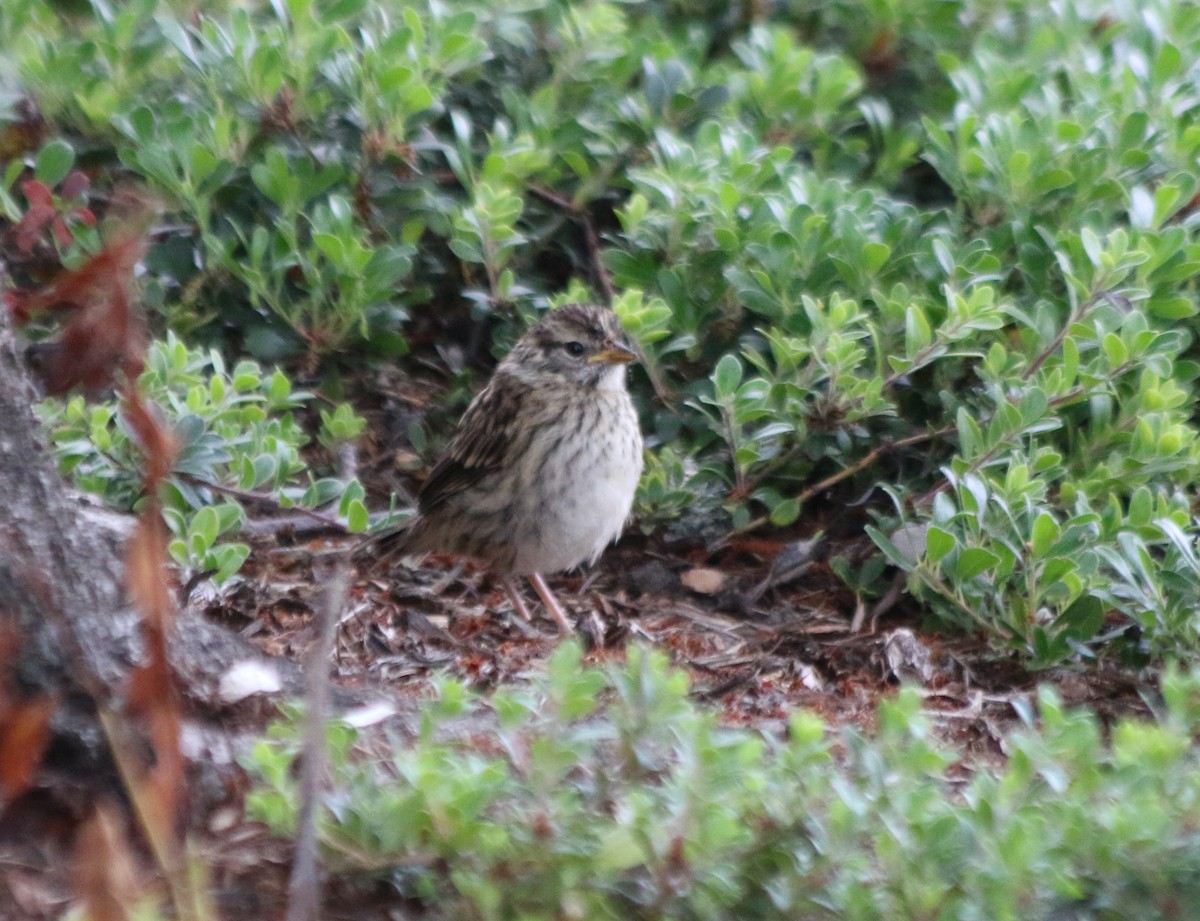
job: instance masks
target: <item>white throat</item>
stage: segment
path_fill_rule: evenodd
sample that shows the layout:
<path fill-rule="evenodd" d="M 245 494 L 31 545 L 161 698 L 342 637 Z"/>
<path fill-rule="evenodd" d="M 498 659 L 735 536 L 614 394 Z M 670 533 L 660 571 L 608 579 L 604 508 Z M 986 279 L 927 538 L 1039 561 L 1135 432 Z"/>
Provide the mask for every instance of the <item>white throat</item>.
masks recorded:
<path fill-rule="evenodd" d="M 626 367 L 621 364 L 614 364 L 609 367 L 601 377 L 596 389 L 607 391 L 620 391 L 625 389 L 626 371 Z"/>

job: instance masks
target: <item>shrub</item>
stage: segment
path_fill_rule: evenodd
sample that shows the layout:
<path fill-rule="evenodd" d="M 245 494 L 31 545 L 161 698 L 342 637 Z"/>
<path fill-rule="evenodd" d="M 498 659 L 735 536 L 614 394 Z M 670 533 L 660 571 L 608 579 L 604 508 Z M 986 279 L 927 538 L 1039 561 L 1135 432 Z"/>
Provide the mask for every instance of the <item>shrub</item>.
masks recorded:
<path fill-rule="evenodd" d="M 1197 474 L 1194 421 L 1195 212 L 1200 16 L 1191 4 L 1154 0 L 1147 6 L 925 0 L 728 7 L 705 3 L 528 2 L 518 10 L 488 4 L 262 3 L 214 8 L 188 21 L 143 0 L 114 9 L 98 0 L 71 19 L 34 0 L 13 0 L 0 11 L 12 71 L 61 133 L 31 163 L 60 163 L 64 143 L 92 165 L 119 166 L 163 195 L 171 220 L 147 257 L 146 293 L 174 328 L 264 360 L 297 359 L 332 367 L 362 355 L 403 356 L 412 331 L 452 336 L 450 319 L 468 318 L 502 350 L 527 317 L 567 297 L 604 297 L 614 285 L 618 310 L 642 340 L 646 378 L 637 381 L 653 458 L 639 504 L 647 529 L 682 515 L 724 531 L 808 520 L 814 505 L 870 495 L 877 542 L 931 612 L 1047 661 L 1094 653 L 1119 635 L 1135 653 L 1195 650 L 1197 627 L 1181 612 L 1200 607 L 1188 569 L 1198 530 L 1184 506 Z M 11 219 L 23 208 L 11 168 L 0 203 Z M 933 540 L 896 552 L 894 534 Z"/>
<path fill-rule="evenodd" d="M 283 371 L 266 372 L 258 363 L 246 360 L 229 369 L 216 351 L 190 350 L 172 334 L 149 348 L 146 369 L 138 382 L 143 393 L 165 410 L 177 441 L 177 458 L 163 498 L 164 514 L 174 537 L 169 549 L 176 562 L 198 570 L 212 570 L 218 583 L 236 573 L 251 549 L 245 543 L 219 541 L 245 523 L 243 503 L 257 495 L 283 507 L 327 508 L 352 530 L 365 530 L 367 520 L 362 487 L 357 481 L 317 476 L 299 453 L 308 440 L 293 411 L 312 399 L 312 394 L 295 390 Z M 115 507 L 129 510 L 141 494 L 142 467 L 137 448 L 114 402 L 89 405 L 79 395 L 68 400 L 43 402 L 42 413 L 59 466 L 81 487 L 100 496 Z M 345 405 L 322 415 L 321 439 L 336 445 L 356 433 L 362 424 Z"/>
<path fill-rule="evenodd" d="M 627 663 L 602 670 L 581 666 L 579 646 L 564 643 L 529 687 L 502 688 L 486 703 L 445 677 L 423 711 L 419 739 L 367 756 L 345 723 L 330 726 L 335 783 L 321 818 L 321 837 L 332 865 L 341 873 L 385 873 L 397 891 L 423 902 L 436 918 L 745 918 L 1168 918 L 1197 894 L 1194 837 L 1199 776 L 1194 746 L 1200 675 L 1170 670 L 1162 680 L 1167 709 L 1158 723 L 1123 722 L 1113 727 L 1109 749 L 1093 716 L 1066 710 L 1051 691 L 1021 709 L 1025 726 L 1004 740 L 1009 762 L 1000 768 L 976 764 L 965 781 L 957 757 L 941 745 L 915 691 L 905 690 L 880 705 L 876 733 L 828 729 L 814 714 L 796 713 L 782 740 L 752 730 L 723 728 L 689 701 L 686 677 L 655 652 L 631 646 Z M 291 765 L 300 741 L 296 723 L 284 720 L 256 747 L 250 766 L 259 779 L 248 800 L 251 813 L 285 834 L 295 820 L 296 794 Z M 454 729 L 460 719 L 477 728 L 468 735 Z"/>

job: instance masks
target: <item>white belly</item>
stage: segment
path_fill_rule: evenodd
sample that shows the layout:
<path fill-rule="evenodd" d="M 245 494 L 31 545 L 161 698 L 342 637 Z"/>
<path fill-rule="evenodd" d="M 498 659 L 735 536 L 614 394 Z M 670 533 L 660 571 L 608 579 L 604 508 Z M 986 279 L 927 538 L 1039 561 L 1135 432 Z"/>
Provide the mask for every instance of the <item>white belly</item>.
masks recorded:
<path fill-rule="evenodd" d="M 556 491 L 536 491 L 554 496 L 537 507 L 521 510 L 528 516 L 526 533 L 536 534 L 536 539 L 528 541 L 518 554 L 514 569 L 517 574 L 553 573 L 594 561 L 607 546 L 619 537 L 630 512 L 642 468 L 642 443 L 635 416 L 630 405 L 624 423 L 603 450 L 599 447 L 576 457 L 570 466 L 569 487 Z"/>

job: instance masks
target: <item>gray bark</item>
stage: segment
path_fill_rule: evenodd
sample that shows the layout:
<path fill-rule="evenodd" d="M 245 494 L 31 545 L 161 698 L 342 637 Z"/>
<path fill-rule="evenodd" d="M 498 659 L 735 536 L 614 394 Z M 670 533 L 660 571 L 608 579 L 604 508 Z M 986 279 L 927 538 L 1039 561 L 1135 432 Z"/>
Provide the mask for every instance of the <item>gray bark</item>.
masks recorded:
<path fill-rule="evenodd" d="M 0 679 L 9 697 L 51 695 L 59 702 L 52 723 L 52 740 L 39 782 L 57 789 L 97 789 L 117 782 L 95 709 L 121 694 L 142 647 L 138 613 L 132 608 L 125 582 L 125 542 L 133 520 L 101 509 L 69 487 L 59 473 L 32 407 L 39 397 L 7 313 L 0 304 L 0 497 Z M 240 638 L 194 614 L 177 621 L 169 643 L 172 671 L 194 717 L 220 709 L 216 691 L 221 676 L 233 663 L 261 655 Z M 287 693 L 302 687 L 301 677 L 292 663 L 276 662 Z M 15 647 L 10 662 L 3 658 Z"/>
<path fill-rule="evenodd" d="M 95 719 L 95 697 L 115 690 L 137 657 L 140 641 L 136 619 L 124 587 L 121 536 L 110 528 L 100 527 L 79 498 L 72 498 L 49 453 L 32 408 L 38 396 L 6 311 L 0 306 L 0 494 L 5 498 L 0 504 L 0 631 L 7 635 L 6 650 L 16 649 L 14 661 L 0 664 L 10 694 L 53 695 L 60 701 L 52 723 L 53 739 L 47 758 L 51 772 L 57 767 L 79 778 L 107 763 L 102 736 Z"/>

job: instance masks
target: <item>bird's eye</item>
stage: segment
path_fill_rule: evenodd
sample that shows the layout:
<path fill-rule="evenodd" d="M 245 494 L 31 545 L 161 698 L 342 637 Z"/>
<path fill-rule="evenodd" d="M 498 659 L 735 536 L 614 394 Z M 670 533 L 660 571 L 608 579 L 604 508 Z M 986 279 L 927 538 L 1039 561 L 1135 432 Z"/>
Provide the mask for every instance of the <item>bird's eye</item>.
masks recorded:
<path fill-rule="evenodd" d="M 576 357 L 583 355 L 585 351 L 585 346 L 581 343 L 577 341 L 570 341 L 563 346 L 568 353 L 569 354 Z"/>

